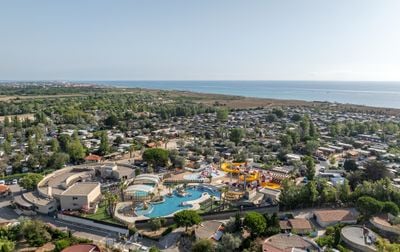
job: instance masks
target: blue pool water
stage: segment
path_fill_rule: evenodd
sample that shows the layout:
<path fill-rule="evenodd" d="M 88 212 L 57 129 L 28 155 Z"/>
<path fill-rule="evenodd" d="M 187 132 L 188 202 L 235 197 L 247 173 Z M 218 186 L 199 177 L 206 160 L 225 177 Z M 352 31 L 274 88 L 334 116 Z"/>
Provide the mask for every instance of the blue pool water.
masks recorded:
<path fill-rule="evenodd" d="M 136 209 L 135 211 L 137 215 L 143 215 L 150 218 L 154 218 L 158 217 L 165 216 L 172 214 L 180 210 L 191 208 L 191 206 L 181 206 L 180 204 L 183 202 L 195 200 L 201 197 L 202 193 L 206 192 L 217 197 L 221 197 L 219 192 L 214 192 L 210 190 L 201 188 L 189 188 L 185 191 L 189 194 L 184 197 L 180 197 L 174 192 L 172 197 L 164 196 L 165 202 L 158 204 L 150 204 L 148 210 Z"/>

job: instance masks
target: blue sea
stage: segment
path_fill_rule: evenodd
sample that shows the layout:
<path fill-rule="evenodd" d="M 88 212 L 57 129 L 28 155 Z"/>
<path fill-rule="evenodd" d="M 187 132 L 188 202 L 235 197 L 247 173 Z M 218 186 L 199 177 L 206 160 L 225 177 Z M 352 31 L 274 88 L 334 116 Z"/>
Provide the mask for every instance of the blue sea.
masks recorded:
<path fill-rule="evenodd" d="M 343 103 L 363 105 L 378 107 L 400 108 L 400 82 L 353 82 L 331 81 L 93 81 L 92 83 L 121 87 L 133 87 L 168 90 L 181 90 L 205 93 L 209 93 L 244 96 L 251 97 L 280 99 L 314 101 L 323 101 Z"/>

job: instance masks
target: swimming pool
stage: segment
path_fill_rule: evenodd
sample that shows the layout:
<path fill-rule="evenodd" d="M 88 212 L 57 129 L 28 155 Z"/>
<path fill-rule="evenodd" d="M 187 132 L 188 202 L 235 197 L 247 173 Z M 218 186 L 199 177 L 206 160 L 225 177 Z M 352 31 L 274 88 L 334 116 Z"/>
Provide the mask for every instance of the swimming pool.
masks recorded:
<path fill-rule="evenodd" d="M 193 206 L 189 205 L 181 206 L 182 202 L 192 201 L 200 198 L 204 192 L 206 192 L 211 195 L 218 197 L 220 197 L 220 193 L 217 191 L 211 190 L 207 188 L 201 187 L 197 187 L 193 188 L 186 188 L 187 195 L 183 197 L 177 195 L 175 191 L 171 197 L 164 196 L 165 201 L 161 203 L 157 204 L 149 204 L 148 209 L 144 210 L 142 207 L 138 207 L 134 210 L 137 216 L 143 215 L 150 218 L 153 218 L 170 215 L 178 211 L 191 208 Z"/>

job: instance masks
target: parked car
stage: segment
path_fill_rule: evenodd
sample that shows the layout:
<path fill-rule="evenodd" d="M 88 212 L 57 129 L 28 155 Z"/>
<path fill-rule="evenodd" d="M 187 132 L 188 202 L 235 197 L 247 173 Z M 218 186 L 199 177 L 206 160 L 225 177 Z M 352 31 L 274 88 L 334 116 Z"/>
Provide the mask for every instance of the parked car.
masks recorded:
<path fill-rule="evenodd" d="M 18 184 L 18 180 L 17 179 L 13 179 L 12 182 L 13 185 L 17 185 Z"/>
<path fill-rule="evenodd" d="M 5 180 L 0 180 L 0 184 L 3 185 L 5 184 Z"/>

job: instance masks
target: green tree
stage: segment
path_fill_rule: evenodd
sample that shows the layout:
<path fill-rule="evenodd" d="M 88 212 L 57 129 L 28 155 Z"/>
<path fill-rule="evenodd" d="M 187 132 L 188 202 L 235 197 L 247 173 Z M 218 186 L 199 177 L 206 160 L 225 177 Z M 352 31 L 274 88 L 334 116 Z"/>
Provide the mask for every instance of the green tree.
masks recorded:
<path fill-rule="evenodd" d="M 237 145 L 241 142 L 245 134 L 244 130 L 241 128 L 235 128 L 231 130 L 229 137 L 232 142 L 233 142 Z"/>
<path fill-rule="evenodd" d="M 57 139 L 56 138 L 52 138 L 50 141 L 50 146 L 51 146 L 50 148 L 52 152 L 58 152 L 60 149 L 60 145 Z"/>
<path fill-rule="evenodd" d="M 100 138 L 100 142 L 99 151 L 98 151 L 100 155 L 106 155 L 108 154 L 110 149 L 108 137 L 107 133 L 104 130 L 101 134 Z"/>
<path fill-rule="evenodd" d="M 15 248 L 15 242 L 8 240 L 0 238 L 0 251 L 3 252 L 13 252 Z"/>
<path fill-rule="evenodd" d="M 358 167 L 356 163 L 355 160 L 351 159 L 346 159 L 343 165 L 343 168 L 348 172 L 355 171 L 359 168 Z"/>
<path fill-rule="evenodd" d="M 3 149 L 5 154 L 10 155 L 11 155 L 12 151 L 12 148 L 10 142 L 7 140 L 5 140 L 2 145 L 2 149 Z"/>
<path fill-rule="evenodd" d="M 187 232 L 188 227 L 190 227 L 194 225 L 199 224 L 202 220 L 200 216 L 196 211 L 192 210 L 184 210 L 179 212 L 174 215 L 174 221 L 177 225 L 181 227 L 185 227 L 185 228 Z"/>
<path fill-rule="evenodd" d="M 24 220 L 20 225 L 20 230 L 21 234 L 31 246 L 35 246 L 36 247 L 41 246 L 46 243 L 50 241 L 52 238 L 46 227 L 44 223 L 37 220 L 31 220 L 27 219 L 29 220 Z"/>
<path fill-rule="evenodd" d="M 208 239 L 201 239 L 194 243 L 191 250 L 193 252 L 214 252 L 215 250 L 215 249 L 214 245 L 212 241 Z"/>
<path fill-rule="evenodd" d="M 255 212 L 250 212 L 246 213 L 243 224 L 246 226 L 254 237 L 259 235 L 263 233 L 266 229 L 267 228 L 266 221 L 262 214 Z"/>
<path fill-rule="evenodd" d="M 378 180 L 388 177 L 392 177 L 392 175 L 386 167 L 385 164 L 379 161 L 375 160 L 371 160 L 366 163 L 364 167 L 365 169 L 365 175 L 367 180 L 377 181 Z"/>
<path fill-rule="evenodd" d="M 308 140 L 307 142 L 306 140 L 305 150 L 307 154 L 308 155 L 312 155 L 317 150 L 319 146 L 319 142 L 315 140 Z"/>
<path fill-rule="evenodd" d="M 217 251 L 221 251 L 219 252 L 226 251 L 237 251 L 241 244 L 241 238 L 236 235 L 235 235 L 228 233 L 224 233 L 222 237 L 221 236 L 221 240 L 218 244 L 217 247 Z"/>
<path fill-rule="evenodd" d="M 383 203 L 382 212 L 387 213 L 389 213 L 395 216 L 398 216 L 400 212 L 399 209 L 399 208 L 395 203 L 390 201 L 387 201 Z"/>
<path fill-rule="evenodd" d="M 363 216 L 368 217 L 373 216 L 371 215 L 377 214 L 381 212 L 383 207 L 383 203 L 371 197 L 367 196 L 359 197 L 356 203 L 356 207 L 357 209 Z"/>
<path fill-rule="evenodd" d="M 59 152 L 60 153 L 55 153 L 51 156 L 49 161 L 48 163 L 48 167 L 52 169 L 59 169 L 63 167 L 68 161 L 69 163 L 69 156 L 68 154 Z"/>
<path fill-rule="evenodd" d="M 67 146 L 67 153 L 68 153 L 71 160 L 72 161 L 76 163 L 81 161 L 85 158 L 86 154 L 85 148 L 84 147 L 80 141 L 79 138 L 74 138 Z"/>
<path fill-rule="evenodd" d="M 315 172 L 316 173 L 314 160 L 313 158 L 309 156 L 305 156 L 304 159 L 304 163 L 306 166 L 306 176 L 308 180 L 313 180 L 315 176 Z"/>
<path fill-rule="evenodd" d="M 39 182 L 43 179 L 43 176 L 39 174 L 33 173 L 29 173 L 22 177 L 19 182 L 20 186 L 27 190 L 34 190 Z"/>
<path fill-rule="evenodd" d="M 158 218 L 153 218 L 151 219 L 150 219 L 149 223 L 152 230 L 154 231 L 158 230 L 162 227 L 161 220 Z"/>
<path fill-rule="evenodd" d="M 167 166 L 169 158 L 168 151 L 164 149 L 158 148 L 153 148 L 149 149 L 146 149 L 143 154 L 143 160 L 144 160 L 148 163 L 154 168 L 158 167 L 159 166 L 163 166 L 161 167 Z"/>

